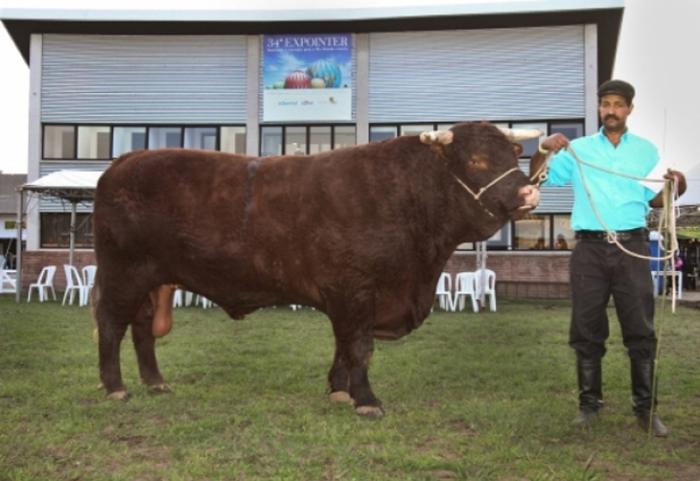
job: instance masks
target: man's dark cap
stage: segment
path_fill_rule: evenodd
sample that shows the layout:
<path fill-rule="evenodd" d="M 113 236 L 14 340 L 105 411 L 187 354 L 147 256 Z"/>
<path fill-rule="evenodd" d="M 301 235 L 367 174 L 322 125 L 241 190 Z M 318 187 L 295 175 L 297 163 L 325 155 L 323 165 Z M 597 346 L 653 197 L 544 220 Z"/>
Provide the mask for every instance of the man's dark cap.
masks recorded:
<path fill-rule="evenodd" d="M 598 90 L 598 95 L 599 99 L 606 95 L 619 95 L 625 98 L 628 105 L 631 105 L 633 99 L 635 94 L 635 90 L 633 86 L 627 82 L 620 80 L 611 79 L 601 84 Z"/>

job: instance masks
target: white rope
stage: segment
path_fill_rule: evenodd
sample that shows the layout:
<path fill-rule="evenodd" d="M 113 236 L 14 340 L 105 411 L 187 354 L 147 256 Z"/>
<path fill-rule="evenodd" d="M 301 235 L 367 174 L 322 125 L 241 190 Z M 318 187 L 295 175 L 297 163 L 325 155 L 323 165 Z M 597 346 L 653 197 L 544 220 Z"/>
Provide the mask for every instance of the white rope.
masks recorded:
<path fill-rule="evenodd" d="M 481 195 L 500 181 L 505 177 L 510 174 L 519 170 L 519 167 L 513 167 L 497 177 L 487 184 L 479 189 L 476 193 L 460 179 L 456 175 L 452 174 L 456 181 L 471 195 L 473 199 L 479 203 L 486 212 L 488 214 L 492 217 L 495 217 L 490 211 L 480 200 Z"/>
<path fill-rule="evenodd" d="M 624 253 L 633 257 L 646 260 L 663 262 L 662 272 L 671 272 L 672 293 L 671 298 L 672 312 L 676 313 L 675 262 L 670 262 L 674 257 L 679 249 L 676 233 L 675 212 L 675 200 L 677 196 L 677 189 L 674 181 L 669 179 L 648 179 L 618 172 L 584 161 L 579 157 L 571 145 L 566 148 L 575 160 L 586 196 L 596 218 L 606 232 L 607 241 L 614 244 Z M 663 204 L 658 229 L 661 235 L 659 242 L 660 250 L 667 253 L 661 256 L 650 256 L 639 254 L 628 249 L 618 240 L 616 232 L 607 226 L 594 202 L 583 171 L 583 165 L 618 176 L 640 181 L 664 183 L 662 194 Z M 665 278 L 663 287 L 665 292 L 666 285 Z M 549 163 L 545 162 L 545 166 Z"/>

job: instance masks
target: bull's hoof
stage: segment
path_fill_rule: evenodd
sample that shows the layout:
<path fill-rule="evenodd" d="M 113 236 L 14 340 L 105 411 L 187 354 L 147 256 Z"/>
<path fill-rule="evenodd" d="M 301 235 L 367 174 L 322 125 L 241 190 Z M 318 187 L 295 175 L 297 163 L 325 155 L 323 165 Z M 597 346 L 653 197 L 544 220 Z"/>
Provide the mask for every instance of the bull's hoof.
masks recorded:
<path fill-rule="evenodd" d="M 373 419 L 378 419 L 384 417 L 384 411 L 381 407 L 377 406 L 363 405 L 365 406 L 357 406 L 355 409 L 357 414 L 363 417 Z"/>
<path fill-rule="evenodd" d="M 336 404 L 351 404 L 354 402 L 348 392 L 342 391 L 336 391 L 329 394 L 329 402 Z"/>
<path fill-rule="evenodd" d="M 128 400 L 129 396 L 128 392 L 124 390 L 118 390 L 120 391 L 115 391 L 107 395 L 107 399 L 116 401 L 120 401 L 125 402 Z"/>
<path fill-rule="evenodd" d="M 171 393 L 172 391 L 170 387 L 167 383 L 160 383 L 156 384 L 153 384 L 148 386 L 148 392 L 151 394 L 158 394 Z"/>

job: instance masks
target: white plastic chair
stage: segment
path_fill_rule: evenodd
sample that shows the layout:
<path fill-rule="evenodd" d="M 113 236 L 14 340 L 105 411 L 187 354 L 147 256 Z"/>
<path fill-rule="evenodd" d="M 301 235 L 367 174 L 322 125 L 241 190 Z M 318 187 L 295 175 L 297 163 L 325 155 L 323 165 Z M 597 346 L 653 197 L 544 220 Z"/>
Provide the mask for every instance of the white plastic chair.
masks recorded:
<path fill-rule="evenodd" d="M 477 297 L 481 300 L 482 294 L 489 297 L 489 305 L 490 311 L 495 312 L 496 310 L 496 291 L 495 286 L 496 280 L 496 276 L 495 272 L 489 269 L 480 269 L 476 271 L 477 283 Z"/>
<path fill-rule="evenodd" d="M 173 308 L 182 307 L 183 303 L 183 290 L 178 288 L 179 289 L 175 289 L 173 296 L 173 301 L 172 306 Z"/>
<path fill-rule="evenodd" d="M 63 266 L 66 279 L 66 287 L 63 298 L 62 305 L 66 304 L 67 299 L 72 306 L 76 292 L 78 295 L 78 302 L 79 306 L 87 305 L 87 291 L 82 279 L 77 269 L 73 265 L 64 264 Z"/>
<path fill-rule="evenodd" d="M 16 278 L 15 278 L 10 274 L 16 275 L 16 271 L 12 271 L 3 269 L 0 269 L 0 294 L 5 293 L 15 293 L 17 288 Z"/>
<path fill-rule="evenodd" d="M 56 296 L 53 284 L 53 281 L 56 270 L 56 266 L 52 265 L 43 267 L 35 283 L 31 283 L 28 290 L 28 295 L 27 302 L 31 302 L 31 294 L 33 289 L 37 290 L 40 302 L 44 302 L 48 297 L 49 288 L 55 301 L 56 300 Z"/>
<path fill-rule="evenodd" d="M 465 306 L 465 297 L 470 295 L 472 307 L 474 312 L 479 312 L 479 308 L 477 302 L 477 274 L 474 272 L 461 272 L 457 274 L 455 281 L 456 288 L 454 296 L 453 305 L 454 310 L 463 310 Z"/>
<path fill-rule="evenodd" d="M 89 301 L 89 294 L 94 286 L 97 267 L 96 265 L 87 265 L 82 268 L 82 278 L 83 282 L 86 292 L 86 297 Z"/>
<path fill-rule="evenodd" d="M 454 311 L 452 293 L 452 279 L 450 274 L 446 272 L 442 272 L 439 278 L 436 288 L 436 294 L 440 308 L 444 310 Z"/>
<path fill-rule="evenodd" d="M 201 302 L 202 308 L 206 309 L 213 307 L 213 302 L 207 298 L 201 295 L 197 294 L 196 298 L 195 305 L 199 305 Z"/>

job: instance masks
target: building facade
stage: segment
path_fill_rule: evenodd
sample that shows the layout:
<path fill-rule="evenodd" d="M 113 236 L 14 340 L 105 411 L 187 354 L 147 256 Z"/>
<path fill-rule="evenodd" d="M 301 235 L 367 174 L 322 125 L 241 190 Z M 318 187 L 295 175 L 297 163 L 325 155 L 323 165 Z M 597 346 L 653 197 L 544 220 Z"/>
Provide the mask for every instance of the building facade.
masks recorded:
<path fill-rule="evenodd" d="M 596 85 L 610 76 L 622 11 L 622 2 L 599 2 L 571 2 L 566 10 L 553 10 L 554 2 L 529 2 L 536 8 L 529 12 L 459 10 L 454 7 L 356 13 L 356 19 L 331 9 L 320 19 L 293 12 L 266 12 L 245 20 L 215 12 L 174 18 L 165 11 L 150 20 L 107 11 L 85 16 L 79 22 L 70 13 L 18 10 L 1 12 L 4 23 L 29 65 L 31 84 L 28 181 L 61 169 L 104 171 L 113 159 L 130 150 L 169 147 L 199 148 L 260 155 L 315 152 L 448 127 L 458 121 L 487 121 L 511 127 L 539 128 L 547 134 L 563 132 L 571 139 L 597 130 Z M 500 293 L 513 296 L 562 297 L 568 294 L 568 255 L 575 241 L 569 226 L 572 196 L 569 188 L 545 188 L 540 207 L 527 218 L 507 224 L 488 241 L 490 267 L 497 271 Z M 70 215 L 60 201 L 43 199 L 28 210 L 25 285 L 43 263 L 63 263 Z M 80 205 L 76 243 L 87 263 L 91 257 L 90 204 Z M 454 271 L 474 269 L 474 245 L 463 244 L 445 268 Z M 537 148 L 537 140 L 525 142 L 521 165 L 526 172 L 530 156 Z M 302 15 L 292 22 L 289 16 Z"/>

